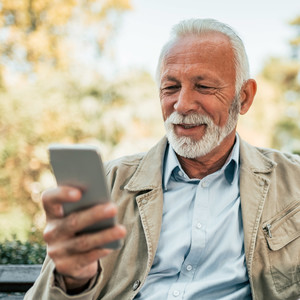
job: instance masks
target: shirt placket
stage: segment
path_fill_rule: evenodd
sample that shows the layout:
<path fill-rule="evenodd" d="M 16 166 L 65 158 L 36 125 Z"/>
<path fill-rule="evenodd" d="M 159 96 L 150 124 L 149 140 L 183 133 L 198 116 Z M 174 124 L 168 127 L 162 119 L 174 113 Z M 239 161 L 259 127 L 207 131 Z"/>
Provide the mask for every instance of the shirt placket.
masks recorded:
<path fill-rule="evenodd" d="M 169 291 L 168 296 L 168 300 L 175 300 L 183 299 L 184 295 L 189 283 L 193 281 L 195 274 L 200 262 L 202 253 L 205 248 L 207 240 L 206 237 L 206 230 L 209 212 L 209 180 L 206 179 L 201 181 L 197 186 L 195 197 L 191 230 L 191 244 L 190 248 L 182 265 L 177 282 L 172 285 Z"/>

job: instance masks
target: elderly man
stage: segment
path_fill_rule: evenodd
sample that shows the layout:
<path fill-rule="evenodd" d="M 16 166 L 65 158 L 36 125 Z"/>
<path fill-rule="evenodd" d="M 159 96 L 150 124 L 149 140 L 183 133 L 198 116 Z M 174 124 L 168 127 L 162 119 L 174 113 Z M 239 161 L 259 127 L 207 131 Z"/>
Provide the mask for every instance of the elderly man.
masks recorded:
<path fill-rule="evenodd" d="M 78 190 L 68 187 L 60 187 L 43 193 L 43 201 L 48 221 L 44 236 L 48 246 L 48 254 L 41 274 L 25 299 L 100 299 L 107 300 L 140 299 L 153 300 L 188 299 L 298 299 L 300 292 L 300 189 L 299 184 L 300 162 L 297 157 L 272 150 L 253 147 L 242 140 L 236 133 L 238 115 L 246 113 L 252 104 L 256 91 L 256 82 L 249 78 L 248 62 L 242 41 L 230 27 L 217 21 L 208 19 L 186 20 L 175 26 L 169 41 L 162 50 L 157 70 L 161 105 L 167 136 L 147 153 L 125 157 L 107 164 L 107 178 L 114 204 L 102 205 L 64 217 L 62 210 L 62 202 L 78 201 L 81 195 Z M 116 215 L 118 210 L 117 220 L 121 225 L 96 233 L 77 236 L 76 232 L 93 223 Z M 125 240 L 121 249 L 114 251 L 98 247 L 118 239 Z"/>

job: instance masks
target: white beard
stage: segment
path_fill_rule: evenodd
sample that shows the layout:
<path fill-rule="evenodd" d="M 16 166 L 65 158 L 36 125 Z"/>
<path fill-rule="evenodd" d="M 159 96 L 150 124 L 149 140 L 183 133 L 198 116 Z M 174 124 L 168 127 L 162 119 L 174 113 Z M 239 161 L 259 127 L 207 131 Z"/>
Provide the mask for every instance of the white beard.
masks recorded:
<path fill-rule="evenodd" d="M 240 107 L 240 102 L 238 97 L 235 98 L 230 108 L 228 119 L 226 124 L 222 127 L 215 125 L 212 119 L 205 115 L 194 113 L 187 115 L 182 115 L 176 112 L 173 112 L 164 123 L 165 125 L 167 138 L 174 151 L 180 156 L 192 159 L 204 156 L 209 153 L 215 148 L 220 145 L 223 140 L 233 131 L 237 124 Z M 183 124 L 198 125 L 202 124 L 206 125 L 205 133 L 200 140 L 193 140 L 192 138 L 183 136 L 177 136 L 174 129 L 174 124 Z"/>

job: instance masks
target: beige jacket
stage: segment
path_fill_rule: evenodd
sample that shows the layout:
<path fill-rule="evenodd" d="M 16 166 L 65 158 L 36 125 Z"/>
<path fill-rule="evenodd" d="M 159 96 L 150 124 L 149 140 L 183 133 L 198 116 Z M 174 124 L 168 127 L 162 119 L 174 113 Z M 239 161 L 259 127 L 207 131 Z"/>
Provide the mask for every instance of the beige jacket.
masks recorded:
<path fill-rule="evenodd" d="M 255 148 L 241 140 L 240 153 L 241 166 L 240 175 L 240 190 L 245 241 L 246 258 L 253 299 L 258 300 L 300 299 L 300 161 L 298 157 L 284 154 L 273 150 Z M 163 204 L 162 177 L 162 162 L 167 140 L 164 139 L 147 153 L 126 157 L 110 162 L 107 166 L 107 175 L 112 197 L 119 205 L 118 221 L 126 226 L 128 234 L 121 249 L 101 260 L 102 273 L 94 288 L 77 296 L 68 296 L 58 288 L 53 286 L 53 277 L 54 263 L 47 257 L 40 276 L 31 290 L 26 295 L 25 299 L 88 299 L 121 300 L 133 299 L 143 284 L 150 270 L 158 243 L 162 218 Z"/>

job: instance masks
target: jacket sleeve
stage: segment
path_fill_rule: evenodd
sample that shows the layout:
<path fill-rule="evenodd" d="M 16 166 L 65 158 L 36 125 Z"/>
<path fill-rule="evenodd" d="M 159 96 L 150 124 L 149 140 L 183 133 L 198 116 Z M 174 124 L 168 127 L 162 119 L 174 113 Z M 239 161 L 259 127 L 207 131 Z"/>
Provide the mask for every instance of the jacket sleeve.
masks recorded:
<path fill-rule="evenodd" d="M 96 277 L 96 282 L 94 281 L 88 289 L 81 293 L 77 295 L 69 295 L 61 288 L 55 285 L 55 266 L 52 260 L 47 256 L 45 260 L 40 274 L 35 282 L 33 286 L 25 295 L 24 300 L 33 300 L 37 299 L 44 300 L 53 300 L 58 299 L 63 300 L 72 299 L 77 300 L 96 299 L 99 292 L 97 288 L 97 284 L 100 276 Z"/>

